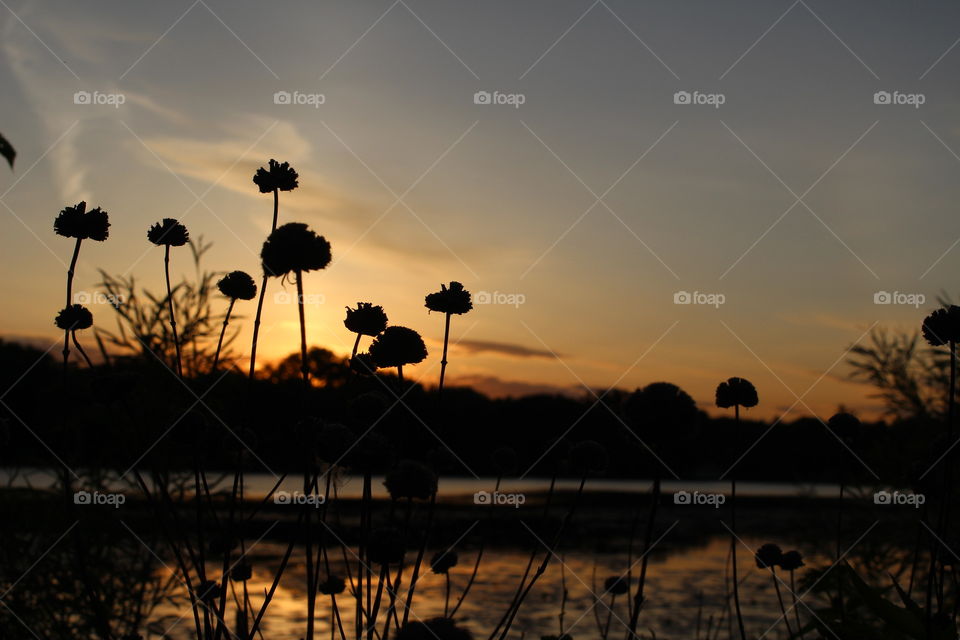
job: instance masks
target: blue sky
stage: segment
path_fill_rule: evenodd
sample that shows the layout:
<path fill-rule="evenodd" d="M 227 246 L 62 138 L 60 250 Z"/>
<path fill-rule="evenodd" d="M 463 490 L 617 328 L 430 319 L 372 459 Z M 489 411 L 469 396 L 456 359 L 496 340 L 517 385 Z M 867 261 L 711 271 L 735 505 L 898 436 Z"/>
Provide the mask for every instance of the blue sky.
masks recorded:
<path fill-rule="evenodd" d="M 831 411 L 840 403 L 870 411 L 869 389 L 845 382 L 844 351 L 873 325 L 913 328 L 943 290 L 957 291 L 960 219 L 956 214 L 960 135 L 957 125 L 960 11 L 955 3 L 827 2 L 427 2 L 256 3 L 250 2 L 5 2 L 0 9 L 0 128 L 19 150 L 16 172 L 0 175 L 3 308 L 0 327 L 4 334 L 54 339 L 52 317 L 59 307 L 69 243 L 51 233 L 58 209 L 82 199 L 109 210 L 113 225 L 108 243 L 84 248 L 76 287 L 92 291 L 100 269 L 134 273 L 146 286 L 161 287 L 161 254 L 145 241 L 146 227 L 161 217 L 181 218 L 193 233 L 214 241 L 208 268 L 258 272 L 257 254 L 270 222 L 270 198 L 259 194 L 249 178 L 270 157 L 290 161 L 301 174 L 301 188 L 281 198 L 281 221 L 305 221 L 332 241 L 334 266 L 308 278 L 307 288 L 324 297 L 307 311 L 310 341 L 344 353 L 351 341 L 341 324 L 344 306 L 365 299 L 385 305 L 392 322 L 420 330 L 434 355 L 414 373 L 435 380 L 443 321 L 422 308 L 422 295 L 453 279 L 520 304 L 485 304 L 457 321 L 450 376 L 500 393 L 542 389 L 640 385 L 659 380 L 675 381 L 707 407 L 717 382 L 734 374 L 753 379 L 761 393 L 760 416 Z M 297 347 L 296 311 L 292 306 L 268 307 L 263 352 L 277 358 Z M 925 295 L 922 306 L 874 304 L 878 291 Z M 474 103 L 477 91 L 522 95 L 523 105 Z M 673 304 L 684 291 L 724 297 L 721 306 Z M 322 96 L 323 104 L 274 104 L 275 92 Z M 78 90 L 108 102 L 119 94 L 124 104 L 74 104 Z M 723 104 L 676 104 L 677 91 L 705 101 Z M 876 92 L 885 92 L 906 104 L 875 104 Z M 94 310 L 98 322 L 113 322 L 105 305 Z"/>

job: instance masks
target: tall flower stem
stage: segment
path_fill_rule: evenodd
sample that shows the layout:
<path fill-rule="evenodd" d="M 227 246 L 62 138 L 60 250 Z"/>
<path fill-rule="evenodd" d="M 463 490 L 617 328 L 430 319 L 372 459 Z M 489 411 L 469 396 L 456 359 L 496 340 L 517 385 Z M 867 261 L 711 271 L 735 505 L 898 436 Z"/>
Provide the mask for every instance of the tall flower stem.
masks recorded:
<path fill-rule="evenodd" d="M 69 307 L 72 303 L 72 289 L 76 266 L 81 248 L 82 238 L 77 238 L 67 274 L 66 293 L 66 302 L 65 307 Z M 63 352 L 64 385 L 66 383 L 66 374 L 69 355 L 70 330 L 65 330 Z"/>
<path fill-rule="evenodd" d="M 737 561 L 736 508 L 736 481 L 735 476 L 731 475 L 731 547 L 732 575 L 734 602 L 738 625 L 741 637 L 741 640 L 746 640 L 746 634 L 740 604 Z M 740 420 L 739 407 L 738 403 L 735 407 L 735 433 L 739 433 Z"/>
<path fill-rule="evenodd" d="M 93 364 L 83 348 L 82 347 L 77 339 L 76 335 L 76 331 L 71 331 L 71 337 L 74 344 L 86 363 L 89 369 L 93 369 Z"/>
<path fill-rule="evenodd" d="M 790 588 L 792 596 L 792 606 L 795 615 L 798 637 L 803 638 L 804 637 L 798 605 L 799 604 L 795 584 L 795 573 L 794 569 L 790 569 Z"/>
<path fill-rule="evenodd" d="M 168 307 L 170 318 L 170 323 L 175 349 L 177 373 L 182 379 L 183 375 L 180 345 L 177 330 L 172 292 L 171 287 L 169 270 L 170 256 L 170 244 L 165 245 L 164 265 L 167 293 Z"/>
<path fill-rule="evenodd" d="M 644 602 L 644 590 L 648 565 L 649 554 L 653 540 L 654 527 L 656 515 L 661 493 L 661 481 L 659 469 L 654 479 L 651 496 L 651 502 L 649 515 L 645 532 L 643 554 L 641 558 L 641 570 L 630 613 L 630 625 L 627 640 L 634 640 L 638 637 L 636 633 L 640 611 Z"/>
<path fill-rule="evenodd" d="M 771 566 L 770 569 L 775 589 L 782 615 L 788 634 L 788 638 L 793 638 L 794 636 L 790 626 L 789 619 L 783 600 L 779 583 L 780 581 L 777 577 L 775 567 Z"/>
<path fill-rule="evenodd" d="M 236 300 L 236 298 L 231 298 L 222 326 L 217 345 L 213 366 L 215 372 L 218 366 L 223 342 L 226 330 L 229 323 L 229 319 Z"/>
<path fill-rule="evenodd" d="M 269 274 L 264 273 L 261 283 L 255 319 L 253 326 L 253 331 L 249 370 L 248 377 L 251 382 L 254 378 L 259 330 L 261 322 L 263 304 L 265 299 L 268 277 Z M 274 201 L 271 234 L 277 229 L 279 199 L 279 192 L 277 188 L 273 190 Z"/>
<path fill-rule="evenodd" d="M 309 387 L 309 369 L 307 361 L 307 353 L 303 297 L 302 274 L 298 269 L 295 274 L 298 299 L 298 307 L 300 330 L 301 364 L 301 372 L 303 381 L 305 386 Z"/>
<path fill-rule="evenodd" d="M 441 367 L 438 391 L 438 396 L 442 397 L 446 367 L 448 362 L 447 358 L 451 313 L 445 313 L 445 325 L 444 342 L 441 363 Z"/>

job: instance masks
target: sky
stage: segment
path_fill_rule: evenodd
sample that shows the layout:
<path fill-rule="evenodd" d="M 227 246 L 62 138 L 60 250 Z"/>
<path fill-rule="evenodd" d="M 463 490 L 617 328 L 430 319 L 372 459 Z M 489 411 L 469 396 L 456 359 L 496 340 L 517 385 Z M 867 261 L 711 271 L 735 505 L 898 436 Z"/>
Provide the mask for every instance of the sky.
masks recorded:
<path fill-rule="evenodd" d="M 960 136 L 956 118 L 960 96 L 960 7 L 955 3 L 776 1 L 749 2 L 487 1 L 260 2 L 204 0 L 156 3 L 2 0 L 0 11 L 0 130 L 19 151 L 15 172 L 0 171 L 0 335 L 52 342 L 72 243 L 53 234 L 52 222 L 60 208 L 83 200 L 110 212 L 111 238 L 82 248 L 75 290 L 95 292 L 100 272 L 133 275 L 147 288 L 162 289 L 162 251 L 146 241 L 147 227 L 164 216 L 181 219 L 193 235 L 214 242 L 204 266 L 260 274 L 258 250 L 269 230 L 272 202 L 250 179 L 269 158 L 289 161 L 300 174 L 300 189 L 281 195 L 280 222 L 303 221 L 332 242 L 332 266 L 306 276 L 308 340 L 339 353 L 348 353 L 353 339 L 343 326 L 344 307 L 365 300 L 384 305 L 391 322 L 420 330 L 432 355 L 406 373 L 431 385 L 438 376 L 444 319 L 425 310 L 422 297 L 452 279 L 463 282 L 479 304 L 453 322 L 450 379 L 497 395 L 639 386 L 664 379 L 684 387 L 706 410 L 718 382 L 734 375 L 753 380 L 762 399 L 752 417 L 829 416 L 840 404 L 869 415 L 878 408 L 869 388 L 847 381 L 846 352 L 874 326 L 914 330 L 942 291 L 958 292 Z M 273 294 L 292 291 L 274 279 L 269 286 L 260 353 L 269 360 L 299 349 L 296 306 L 276 301 Z M 253 303 L 236 308 L 247 320 L 236 347 L 247 354 Z M 92 304 L 96 323 L 112 328 L 115 320 L 108 304 Z M 186 250 L 174 252 L 174 277 L 192 270 Z"/>

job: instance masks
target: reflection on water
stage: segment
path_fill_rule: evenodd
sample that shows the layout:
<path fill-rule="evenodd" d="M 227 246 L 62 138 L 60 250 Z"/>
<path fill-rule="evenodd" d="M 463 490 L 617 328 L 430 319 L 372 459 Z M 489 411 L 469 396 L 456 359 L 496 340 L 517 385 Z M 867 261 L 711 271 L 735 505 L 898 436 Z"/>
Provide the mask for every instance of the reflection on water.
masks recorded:
<path fill-rule="evenodd" d="M 638 626 L 648 636 L 652 629 L 658 638 L 694 638 L 698 624 L 703 637 L 709 626 L 727 638 L 726 590 L 724 579 L 728 564 L 729 538 L 714 536 L 701 545 L 658 556 L 655 550 L 648 572 L 646 592 L 648 598 Z M 622 638 L 629 620 L 625 595 L 616 599 L 610 614 L 608 594 L 600 605 L 593 594 L 604 594 L 603 580 L 626 570 L 624 555 L 559 551 L 529 596 L 511 631 L 511 637 L 537 638 L 549 634 L 559 634 L 559 617 L 563 583 L 568 591 L 563 630 L 576 638 L 599 637 L 598 624 L 604 625 L 611 614 L 610 638 Z M 486 552 L 478 579 L 457 617 L 480 639 L 488 636 L 508 607 L 530 554 L 517 549 L 497 549 Z M 276 593 L 264 625 L 264 636 L 272 640 L 301 639 L 305 628 L 305 576 L 302 564 L 293 562 Z M 752 555 L 743 547 L 737 560 L 742 581 L 741 596 L 746 624 L 758 637 L 777 623 L 779 612 L 770 574 L 756 569 Z M 444 577 L 427 572 L 420 579 L 410 619 L 426 619 L 443 614 L 445 587 Z M 255 566 L 260 566 L 247 586 L 252 594 L 261 594 L 270 587 L 273 565 L 284 549 L 278 545 L 262 542 L 253 551 Z M 185 610 L 173 611 L 160 611 L 154 627 L 166 631 L 173 638 L 188 638 L 192 633 L 190 615 L 178 620 Z M 475 555 L 463 552 L 459 565 L 450 571 L 454 602 L 469 578 Z M 331 625 L 330 598 L 321 595 L 318 602 L 318 638 L 340 635 Z M 352 638 L 354 601 L 345 594 L 337 599 L 347 636 Z M 778 624 L 763 637 L 773 639 L 787 636 Z M 748 537 L 743 542 L 754 549 L 765 541 Z M 807 558 L 817 565 L 825 558 Z M 251 597 L 256 607 L 263 599 Z M 334 572 L 343 570 L 341 562 Z"/>

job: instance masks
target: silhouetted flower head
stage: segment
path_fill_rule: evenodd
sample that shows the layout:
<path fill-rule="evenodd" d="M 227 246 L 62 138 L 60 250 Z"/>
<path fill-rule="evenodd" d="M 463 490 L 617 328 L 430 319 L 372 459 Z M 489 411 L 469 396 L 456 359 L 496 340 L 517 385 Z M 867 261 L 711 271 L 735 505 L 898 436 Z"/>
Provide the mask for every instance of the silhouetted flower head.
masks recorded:
<path fill-rule="evenodd" d="M 149 229 L 147 234 L 149 241 L 158 246 L 182 246 L 188 243 L 189 239 L 189 234 L 187 228 L 175 219 L 169 218 L 164 218 L 161 222 L 153 224 Z"/>
<path fill-rule="evenodd" d="M 396 564 L 402 561 L 405 554 L 405 547 L 402 535 L 395 527 L 386 526 L 373 530 L 368 537 L 366 547 L 370 561 L 375 564 Z"/>
<path fill-rule="evenodd" d="M 268 170 L 262 167 L 257 170 L 253 178 L 253 182 L 258 186 L 261 193 L 268 193 L 275 190 L 290 191 L 298 187 L 298 173 L 290 166 L 288 162 L 278 163 L 275 159 L 270 159 L 268 165 Z"/>
<path fill-rule="evenodd" d="M 755 555 L 756 564 L 758 568 L 773 568 L 780 564 L 783 554 L 781 549 L 778 545 L 771 543 L 766 543 L 759 548 Z"/>
<path fill-rule="evenodd" d="M 342 593 L 345 589 L 346 585 L 344 579 L 338 576 L 328 576 L 326 579 L 318 584 L 318 590 L 321 594 L 328 595 L 336 595 Z"/>
<path fill-rule="evenodd" d="M 758 396 L 755 387 L 747 379 L 736 377 L 732 377 L 718 386 L 716 392 L 716 405 L 721 408 L 729 408 L 737 405 L 748 408 L 758 405 Z"/>
<path fill-rule="evenodd" d="M 422 622 L 418 621 L 410 622 L 403 626 L 397 634 L 397 640 L 474 640 L 471 631 L 458 626 L 451 618 L 436 617 Z"/>
<path fill-rule="evenodd" d="M 629 588 L 629 584 L 625 577 L 619 576 L 609 576 L 605 582 L 605 590 L 614 595 L 621 595 L 627 593 Z"/>
<path fill-rule="evenodd" d="M 252 575 L 252 566 L 244 560 L 236 564 L 230 571 L 230 578 L 235 582 L 243 582 L 249 580 Z"/>
<path fill-rule="evenodd" d="M 452 280 L 449 286 L 441 285 L 441 291 L 429 294 L 425 297 L 426 306 L 429 310 L 443 313 L 456 314 L 463 314 L 469 312 L 473 307 L 470 292 L 465 289 L 461 283 Z"/>
<path fill-rule="evenodd" d="M 607 450 L 602 445 L 595 441 L 591 440 L 585 440 L 573 446 L 570 452 L 571 463 L 575 471 L 581 475 L 595 475 L 601 473 L 606 469 L 609 459 Z"/>
<path fill-rule="evenodd" d="M 357 374 L 366 376 L 374 374 L 378 367 L 376 362 L 373 358 L 370 353 L 362 352 L 351 358 L 349 364 L 351 371 Z"/>
<path fill-rule="evenodd" d="M 509 447 L 499 447 L 493 451 L 492 456 L 493 465 L 499 475 L 504 476 L 512 474 L 517 470 L 518 463 L 517 454 L 515 450 Z"/>
<path fill-rule="evenodd" d="M 940 346 L 952 342 L 960 342 L 960 307 L 953 304 L 945 308 L 937 309 L 925 318 L 922 325 L 922 335 L 931 346 Z"/>
<path fill-rule="evenodd" d="M 108 238 L 110 225 L 107 212 L 98 207 L 86 212 L 86 202 L 82 201 L 71 207 L 65 207 L 57 216 L 54 223 L 54 229 L 56 234 L 66 237 L 70 237 L 78 239 L 91 239 L 97 241 L 103 241 Z"/>
<path fill-rule="evenodd" d="M 72 304 L 59 312 L 55 320 L 55 325 L 60 329 L 73 331 L 86 329 L 92 326 L 93 322 L 93 318 L 91 313 L 85 306 L 78 304 Z"/>
<path fill-rule="evenodd" d="M 783 553 L 780 560 L 779 565 L 782 569 L 789 571 L 795 570 L 804 566 L 805 566 L 800 552 L 796 550 L 792 550 Z"/>
<path fill-rule="evenodd" d="M 197 596 L 200 600 L 208 603 L 217 599 L 220 595 L 220 586 L 215 581 L 207 580 L 199 583 L 195 591 Z"/>
<path fill-rule="evenodd" d="M 384 330 L 380 335 L 375 338 L 370 347 L 369 352 L 379 367 L 395 367 L 418 363 L 424 360 L 428 355 L 426 347 L 419 333 L 411 329 L 400 326 L 391 326 Z"/>
<path fill-rule="evenodd" d="M 427 467 L 423 464 L 414 460 L 400 460 L 397 464 L 385 477 L 384 484 L 393 499 L 414 498 L 426 500 L 432 497 L 437 492 L 437 476 Z"/>
<path fill-rule="evenodd" d="M 305 223 L 286 223 L 273 231 L 263 245 L 261 253 L 262 266 L 266 275 L 279 277 L 292 272 L 306 272 L 324 268 L 330 263 L 331 257 L 330 243 L 323 237 L 310 230 Z"/>
<path fill-rule="evenodd" d="M 447 574 L 451 568 L 455 567 L 458 563 L 458 554 L 452 550 L 435 553 L 430 562 L 431 571 L 435 574 Z"/>
<path fill-rule="evenodd" d="M 237 270 L 229 273 L 222 278 L 217 282 L 217 286 L 220 292 L 225 296 L 232 299 L 250 300 L 254 298 L 257 291 L 257 287 L 252 277 L 245 272 Z"/>
<path fill-rule="evenodd" d="M 346 317 L 344 321 L 344 325 L 349 331 L 363 335 L 375 336 L 382 332 L 386 327 L 388 321 L 387 316 L 381 306 L 366 302 L 358 302 L 356 309 L 347 308 Z"/>

